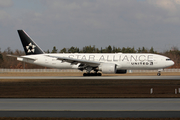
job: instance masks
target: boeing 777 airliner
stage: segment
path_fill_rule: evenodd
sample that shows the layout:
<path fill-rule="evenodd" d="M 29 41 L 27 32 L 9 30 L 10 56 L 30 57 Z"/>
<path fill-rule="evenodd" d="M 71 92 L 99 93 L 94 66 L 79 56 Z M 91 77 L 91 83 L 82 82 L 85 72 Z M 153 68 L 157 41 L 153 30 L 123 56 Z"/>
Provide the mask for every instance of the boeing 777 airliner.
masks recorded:
<path fill-rule="evenodd" d="M 18 33 L 22 43 L 24 50 L 26 54 L 25 56 L 13 56 L 18 58 L 17 59 L 17 60 L 25 62 L 39 65 L 52 68 L 65 69 L 77 69 L 82 71 L 84 70 L 87 72 L 82 75 L 85 76 L 101 76 L 101 73 L 110 74 L 124 74 L 129 70 L 158 70 L 158 71 L 157 75 L 160 76 L 163 69 L 171 66 L 175 64 L 174 63 L 170 58 L 160 55 L 156 54 L 134 53 L 123 54 L 125 53 L 104 53 L 106 54 L 98 53 L 67 53 L 69 54 L 63 53 L 52 53 L 48 54 L 43 51 L 29 36 L 24 30 L 18 30 Z M 12 56 L 14 55 L 10 55 L 8 56 Z"/>

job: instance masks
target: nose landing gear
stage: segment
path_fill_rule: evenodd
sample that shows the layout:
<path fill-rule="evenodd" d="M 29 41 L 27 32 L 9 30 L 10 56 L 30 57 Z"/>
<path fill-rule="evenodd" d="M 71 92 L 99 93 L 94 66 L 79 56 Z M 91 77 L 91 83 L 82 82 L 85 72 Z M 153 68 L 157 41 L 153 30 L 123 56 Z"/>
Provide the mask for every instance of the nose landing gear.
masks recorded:
<path fill-rule="evenodd" d="M 161 76 L 161 72 L 159 71 L 157 74 L 157 76 Z"/>
<path fill-rule="evenodd" d="M 163 69 L 158 69 L 158 71 L 157 76 L 161 76 L 161 71 L 165 70 Z"/>

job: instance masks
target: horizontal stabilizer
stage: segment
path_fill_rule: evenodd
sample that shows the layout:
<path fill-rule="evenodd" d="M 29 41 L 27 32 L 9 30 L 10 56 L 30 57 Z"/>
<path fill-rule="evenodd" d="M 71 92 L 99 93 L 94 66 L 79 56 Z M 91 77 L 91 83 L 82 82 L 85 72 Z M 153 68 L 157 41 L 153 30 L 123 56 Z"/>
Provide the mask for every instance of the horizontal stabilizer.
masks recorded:
<path fill-rule="evenodd" d="M 8 54 L 7 56 L 12 57 L 16 57 L 17 59 L 21 61 L 27 60 L 31 60 L 35 61 L 37 59 L 29 58 L 21 56 L 12 55 Z M 20 60 L 20 59 L 21 59 L 22 60 Z"/>

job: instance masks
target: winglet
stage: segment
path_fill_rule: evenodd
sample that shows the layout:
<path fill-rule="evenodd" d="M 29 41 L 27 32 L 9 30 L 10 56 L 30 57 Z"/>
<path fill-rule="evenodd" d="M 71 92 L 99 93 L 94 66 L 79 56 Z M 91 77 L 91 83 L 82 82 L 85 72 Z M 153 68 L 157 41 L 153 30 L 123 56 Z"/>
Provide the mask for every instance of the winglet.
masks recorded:
<path fill-rule="evenodd" d="M 24 50 L 26 54 L 27 55 L 40 54 L 44 54 L 43 50 L 36 44 L 24 30 L 17 30 L 22 43 Z"/>

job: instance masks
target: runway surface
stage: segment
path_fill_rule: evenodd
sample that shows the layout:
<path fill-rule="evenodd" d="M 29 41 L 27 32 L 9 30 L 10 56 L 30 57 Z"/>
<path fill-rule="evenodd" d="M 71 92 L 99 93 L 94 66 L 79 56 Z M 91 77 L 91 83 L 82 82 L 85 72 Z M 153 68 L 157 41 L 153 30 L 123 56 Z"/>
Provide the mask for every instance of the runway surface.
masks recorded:
<path fill-rule="evenodd" d="M 73 76 L 27 76 L 23 77 L 19 76 L 14 77 L 13 76 L 9 77 L 0 77 L 0 79 L 105 79 L 103 80 L 108 79 L 139 79 L 137 80 L 146 79 L 150 79 L 163 80 L 161 79 L 166 80 L 180 80 L 180 76 L 97 76 L 99 77 L 93 76 L 86 77 L 80 76 L 81 77 Z"/>
<path fill-rule="evenodd" d="M 137 99 L 133 98 L 125 99 L 50 99 L 44 98 L 46 99 L 0 99 L 0 117 L 56 117 L 79 118 L 85 118 L 90 117 L 95 118 L 100 117 L 117 118 L 121 117 L 122 118 L 175 118 L 180 118 L 180 98 L 147 98 Z M 180 76 L 112 76 L 90 77 L 84 77 L 82 76 L 78 77 L 74 76 L 70 77 L 69 76 L 63 77 L 59 76 L 57 77 L 53 76 L 43 77 L 34 77 L 28 76 L 30 77 L 0 77 L 0 79 L 102 79 L 106 80 L 111 79 L 126 79 L 143 80 L 141 79 L 147 80 L 151 79 L 162 80 L 180 80 Z"/>
<path fill-rule="evenodd" d="M 161 98 L 156 99 L 152 98 L 140 99 L 135 99 L 129 98 L 131 99 L 0 99 L 0 117 L 15 117 L 13 116 L 20 117 L 145 117 L 149 118 L 158 117 L 180 117 L 180 99 L 178 98 L 169 98 L 159 99 Z"/>
<path fill-rule="evenodd" d="M 0 99 L 0 111 L 23 111 L 21 110 L 30 111 L 180 111 L 180 99 L 159 99 L 134 99 L 130 98 L 132 99 Z"/>

